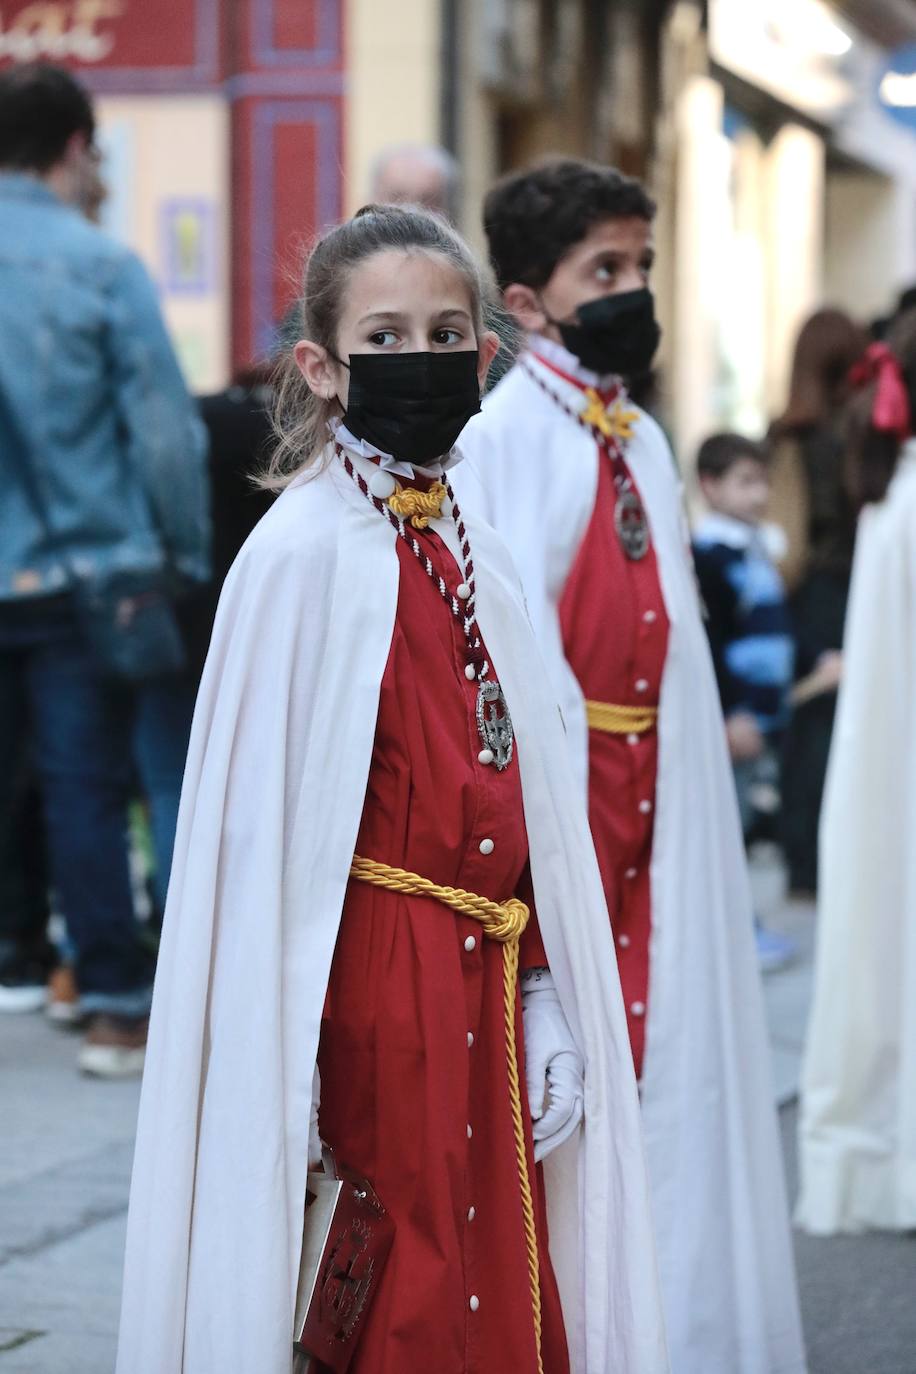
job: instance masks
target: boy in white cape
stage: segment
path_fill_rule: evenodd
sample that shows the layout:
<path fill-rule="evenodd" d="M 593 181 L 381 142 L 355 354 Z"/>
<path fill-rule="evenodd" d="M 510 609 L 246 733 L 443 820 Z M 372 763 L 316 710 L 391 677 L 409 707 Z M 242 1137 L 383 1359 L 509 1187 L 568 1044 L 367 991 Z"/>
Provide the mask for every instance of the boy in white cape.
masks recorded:
<path fill-rule="evenodd" d="M 623 375 L 645 380 L 659 337 L 650 290 L 652 202 L 639 184 L 608 168 L 562 159 L 505 179 L 486 197 L 485 220 L 491 256 L 506 305 L 529 335 L 529 346 L 461 438 L 465 460 L 455 477 L 460 501 L 492 522 L 516 558 L 529 610 L 561 705 L 572 755 L 589 812 L 614 937 L 642 1103 L 669 1343 L 674 1374 L 799 1374 L 805 1368 L 787 1207 L 742 840 L 720 706 L 700 610 L 674 459 L 658 425 L 629 399 Z"/>

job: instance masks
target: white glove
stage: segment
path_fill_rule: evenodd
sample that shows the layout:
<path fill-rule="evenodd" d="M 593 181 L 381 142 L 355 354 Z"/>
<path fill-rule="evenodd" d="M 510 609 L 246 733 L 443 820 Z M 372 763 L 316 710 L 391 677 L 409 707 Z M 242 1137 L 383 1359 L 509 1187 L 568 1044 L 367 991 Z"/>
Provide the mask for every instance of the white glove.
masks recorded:
<path fill-rule="evenodd" d="M 318 1116 L 320 1101 L 320 1077 L 317 1064 L 314 1071 L 310 1115 L 308 1145 L 308 1167 L 313 1170 L 318 1168 L 322 1162 L 322 1143 L 319 1136 L 318 1123 Z"/>
<path fill-rule="evenodd" d="M 572 1036 L 549 970 L 537 968 L 522 975 L 522 1007 L 528 1096 L 533 1127 L 534 1157 L 538 1163 L 571 1136 L 579 1126 L 584 1113 L 584 1060 Z"/>

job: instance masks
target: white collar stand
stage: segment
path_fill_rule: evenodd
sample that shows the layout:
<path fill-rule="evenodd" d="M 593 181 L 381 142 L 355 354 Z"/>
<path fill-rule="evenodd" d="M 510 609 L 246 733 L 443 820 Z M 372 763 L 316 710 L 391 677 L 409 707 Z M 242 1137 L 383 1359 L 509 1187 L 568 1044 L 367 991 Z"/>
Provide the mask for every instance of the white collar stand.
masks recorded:
<path fill-rule="evenodd" d="M 445 457 L 431 464 L 415 465 L 399 460 L 392 455 L 384 452 L 366 440 L 355 437 L 349 430 L 340 417 L 332 417 L 328 422 L 334 440 L 350 453 L 362 457 L 377 460 L 379 467 L 395 476 L 413 480 L 417 477 L 440 479 L 461 460 L 462 455 L 456 446 Z"/>

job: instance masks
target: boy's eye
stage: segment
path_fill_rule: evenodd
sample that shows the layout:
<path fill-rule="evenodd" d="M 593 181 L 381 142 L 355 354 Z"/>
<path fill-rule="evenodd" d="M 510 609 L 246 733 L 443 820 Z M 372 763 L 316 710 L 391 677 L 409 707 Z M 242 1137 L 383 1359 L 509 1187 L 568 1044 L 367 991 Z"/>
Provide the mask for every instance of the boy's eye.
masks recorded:
<path fill-rule="evenodd" d="M 463 336 L 460 330 L 447 327 L 442 327 L 434 331 L 432 337 L 434 343 L 445 346 L 461 342 Z"/>
<path fill-rule="evenodd" d="M 394 330 L 387 329 L 376 331 L 369 336 L 368 341 L 375 346 L 382 347 L 389 346 L 397 342 L 397 335 Z"/>
<path fill-rule="evenodd" d="M 595 273 L 597 280 L 605 284 L 614 282 L 617 270 L 615 262 L 609 261 L 598 266 Z"/>

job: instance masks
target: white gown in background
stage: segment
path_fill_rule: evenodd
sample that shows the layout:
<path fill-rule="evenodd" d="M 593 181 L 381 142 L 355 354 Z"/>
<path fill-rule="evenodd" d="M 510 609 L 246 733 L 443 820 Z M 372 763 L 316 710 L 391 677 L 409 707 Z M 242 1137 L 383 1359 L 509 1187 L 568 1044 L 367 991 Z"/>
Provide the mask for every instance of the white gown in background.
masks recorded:
<path fill-rule="evenodd" d="M 800 1128 L 801 1193 L 796 1219 L 812 1233 L 856 1232 L 866 1228 L 916 1229 L 916 440 L 908 441 L 884 502 L 865 509 L 859 523 L 844 645 L 844 669 L 821 821 L 819 905 L 815 989 L 803 1070 Z"/>

